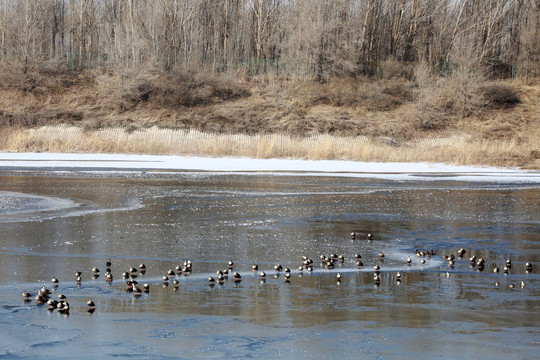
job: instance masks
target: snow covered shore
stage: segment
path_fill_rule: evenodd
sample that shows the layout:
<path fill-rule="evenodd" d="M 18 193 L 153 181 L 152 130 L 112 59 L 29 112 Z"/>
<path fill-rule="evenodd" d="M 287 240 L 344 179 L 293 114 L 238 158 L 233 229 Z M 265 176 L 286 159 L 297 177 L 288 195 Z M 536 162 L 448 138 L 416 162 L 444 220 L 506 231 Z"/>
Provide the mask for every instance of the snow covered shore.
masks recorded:
<path fill-rule="evenodd" d="M 506 168 L 461 166 L 432 163 L 387 163 L 326 160 L 320 161 L 289 159 L 260 159 L 228 157 L 222 158 L 212 158 L 188 156 L 154 155 L 98 154 L 31 153 L 5 153 L 0 153 L 0 175 L 2 170 L 31 170 L 70 171 L 138 171 L 150 170 L 171 171 L 201 171 L 225 174 L 239 173 L 246 174 L 291 174 L 307 176 L 324 176 L 347 177 L 376 178 L 392 180 L 448 180 L 540 184 L 540 172 Z"/>

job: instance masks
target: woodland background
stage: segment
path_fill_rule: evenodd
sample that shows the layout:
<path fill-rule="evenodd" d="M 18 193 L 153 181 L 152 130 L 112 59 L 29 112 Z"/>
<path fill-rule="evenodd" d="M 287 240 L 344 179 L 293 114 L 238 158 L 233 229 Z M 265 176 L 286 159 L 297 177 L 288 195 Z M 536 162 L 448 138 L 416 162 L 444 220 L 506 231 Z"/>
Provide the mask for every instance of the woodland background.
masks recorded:
<path fill-rule="evenodd" d="M 0 0 L 0 124 L 4 129 L 4 149 L 31 150 L 50 150 L 50 145 L 20 139 L 16 146 L 8 137 L 21 136 L 21 130 L 61 124 L 80 127 L 86 131 L 122 126 L 127 132 L 153 127 L 173 129 L 191 129 L 214 134 L 281 134 L 296 137 L 324 134 L 377 138 L 398 147 L 409 141 L 427 136 L 445 137 L 440 131 L 458 132 L 469 140 L 506 142 L 521 147 L 511 155 L 502 154 L 496 164 L 514 164 L 536 167 L 540 158 L 539 141 L 540 123 L 540 0 Z M 494 162 L 487 159 L 468 160 L 484 163 Z"/>

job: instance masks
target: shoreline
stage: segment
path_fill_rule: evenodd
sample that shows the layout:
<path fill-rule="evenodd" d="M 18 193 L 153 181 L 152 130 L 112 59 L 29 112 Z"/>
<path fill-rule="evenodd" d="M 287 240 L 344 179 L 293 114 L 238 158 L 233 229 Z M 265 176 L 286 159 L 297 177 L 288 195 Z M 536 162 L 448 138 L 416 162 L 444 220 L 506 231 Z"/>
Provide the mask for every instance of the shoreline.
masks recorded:
<path fill-rule="evenodd" d="M 22 153 L 0 152 L 0 170 L 20 171 L 44 170 L 49 171 L 104 172 L 132 171 L 175 172 L 201 172 L 226 175 L 267 175 L 324 176 L 383 179 L 396 181 L 415 180 L 431 181 L 445 180 L 476 182 L 519 183 L 540 184 L 540 171 L 524 170 L 512 168 L 470 166 L 423 162 L 371 162 L 336 160 L 265 159 L 260 159 L 245 157 L 211 157 L 168 155 L 144 155 L 88 153 Z"/>

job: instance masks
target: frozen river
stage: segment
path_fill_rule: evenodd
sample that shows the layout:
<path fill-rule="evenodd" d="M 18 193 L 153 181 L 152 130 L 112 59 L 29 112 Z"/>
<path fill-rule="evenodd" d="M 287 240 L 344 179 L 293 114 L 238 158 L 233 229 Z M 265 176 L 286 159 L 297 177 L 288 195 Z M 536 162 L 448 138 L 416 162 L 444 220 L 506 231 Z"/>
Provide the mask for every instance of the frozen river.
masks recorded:
<path fill-rule="evenodd" d="M 474 359 L 535 358 L 540 344 L 540 190 L 536 177 L 514 181 L 511 174 L 470 180 L 443 173 L 402 176 L 397 170 L 385 172 L 388 176 L 349 176 L 341 169 L 342 175 L 310 174 L 285 169 L 269 174 L 241 168 L 232 172 L 171 169 L 94 168 L 87 164 L 79 168 L 66 163 L 60 165 L 29 166 L 28 162 L 11 166 L 0 163 L 0 357 L 108 358 L 343 358 L 396 359 L 441 358 Z M 52 290 L 52 299 L 62 292 L 71 306 L 69 315 L 53 311 L 33 298 L 42 286 Z M 146 263 L 146 273 L 134 272 L 139 287 L 148 282 L 150 291 L 139 296 L 129 291 L 122 273 Z M 242 279 L 236 283 L 232 274 L 221 284 L 210 285 L 207 278 L 228 267 L 229 260 Z M 192 272 L 171 275 L 166 285 L 162 277 L 189 259 L 193 264 Z M 343 263 L 336 259 L 333 270 L 320 261 L 320 255 L 344 255 Z M 299 271 L 303 255 L 313 259 L 312 271 Z M 290 280 L 273 268 L 278 263 L 292 270 Z M 470 256 L 486 259 L 483 270 L 470 264 Z M 112 283 L 105 280 L 106 261 L 111 260 Z M 436 252 L 436 256 L 415 256 L 415 250 Z M 23 301 L 23 290 L 32 292 L 31 301 Z M 379 283 L 374 282 L 374 268 L 380 266 Z M 95 301 L 95 311 L 88 311 L 87 299 Z M 508 258 L 512 262 L 507 274 L 502 271 Z M 455 255 L 454 266 L 442 257 Z M 75 271 L 82 271 L 80 285 L 76 281 Z M 361 255 L 362 267 L 357 266 L 355 254 Z M 100 276 L 93 276 L 93 266 L 100 268 Z M 57 287 L 52 287 L 52 277 L 60 279 Z M 457 253 L 462 247 L 466 252 L 462 258 Z M 253 264 L 260 266 L 257 272 L 251 270 Z M 526 262 L 534 264 L 528 272 Z"/>

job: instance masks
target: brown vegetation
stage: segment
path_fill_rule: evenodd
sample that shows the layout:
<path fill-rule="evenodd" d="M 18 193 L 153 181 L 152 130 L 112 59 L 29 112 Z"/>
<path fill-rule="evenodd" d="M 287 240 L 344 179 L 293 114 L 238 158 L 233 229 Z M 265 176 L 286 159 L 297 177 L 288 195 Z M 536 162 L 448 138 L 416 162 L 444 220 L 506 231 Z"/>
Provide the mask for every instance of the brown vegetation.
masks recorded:
<path fill-rule="evenodd" d="M 218 78 L 194 72 L 167 73 L 155 71 L 119 76 L 108 72 L 31 70 L 24 76 L 0 67 L 6 79 L 19 77 L 20 81 L 5 81 L 0 88 L 0 118 L 2 150 L 33 151 L 187 153 L 203 155 L 239 155 L 269 157 L 276 156 L 291 157 L 396 161 L 439 161 L 469 164 L 486 164 L 538 168 L 540 149 L 540 88 L 522 85 L 514 81 L 463 80 L 457 76 L 445 78 L 430 78 L 420 85 L 418 80 L 355 78 L 336 79 L 323 83 L 301 80 L 278 79 L 271 76 L 244 79 Z"/>

